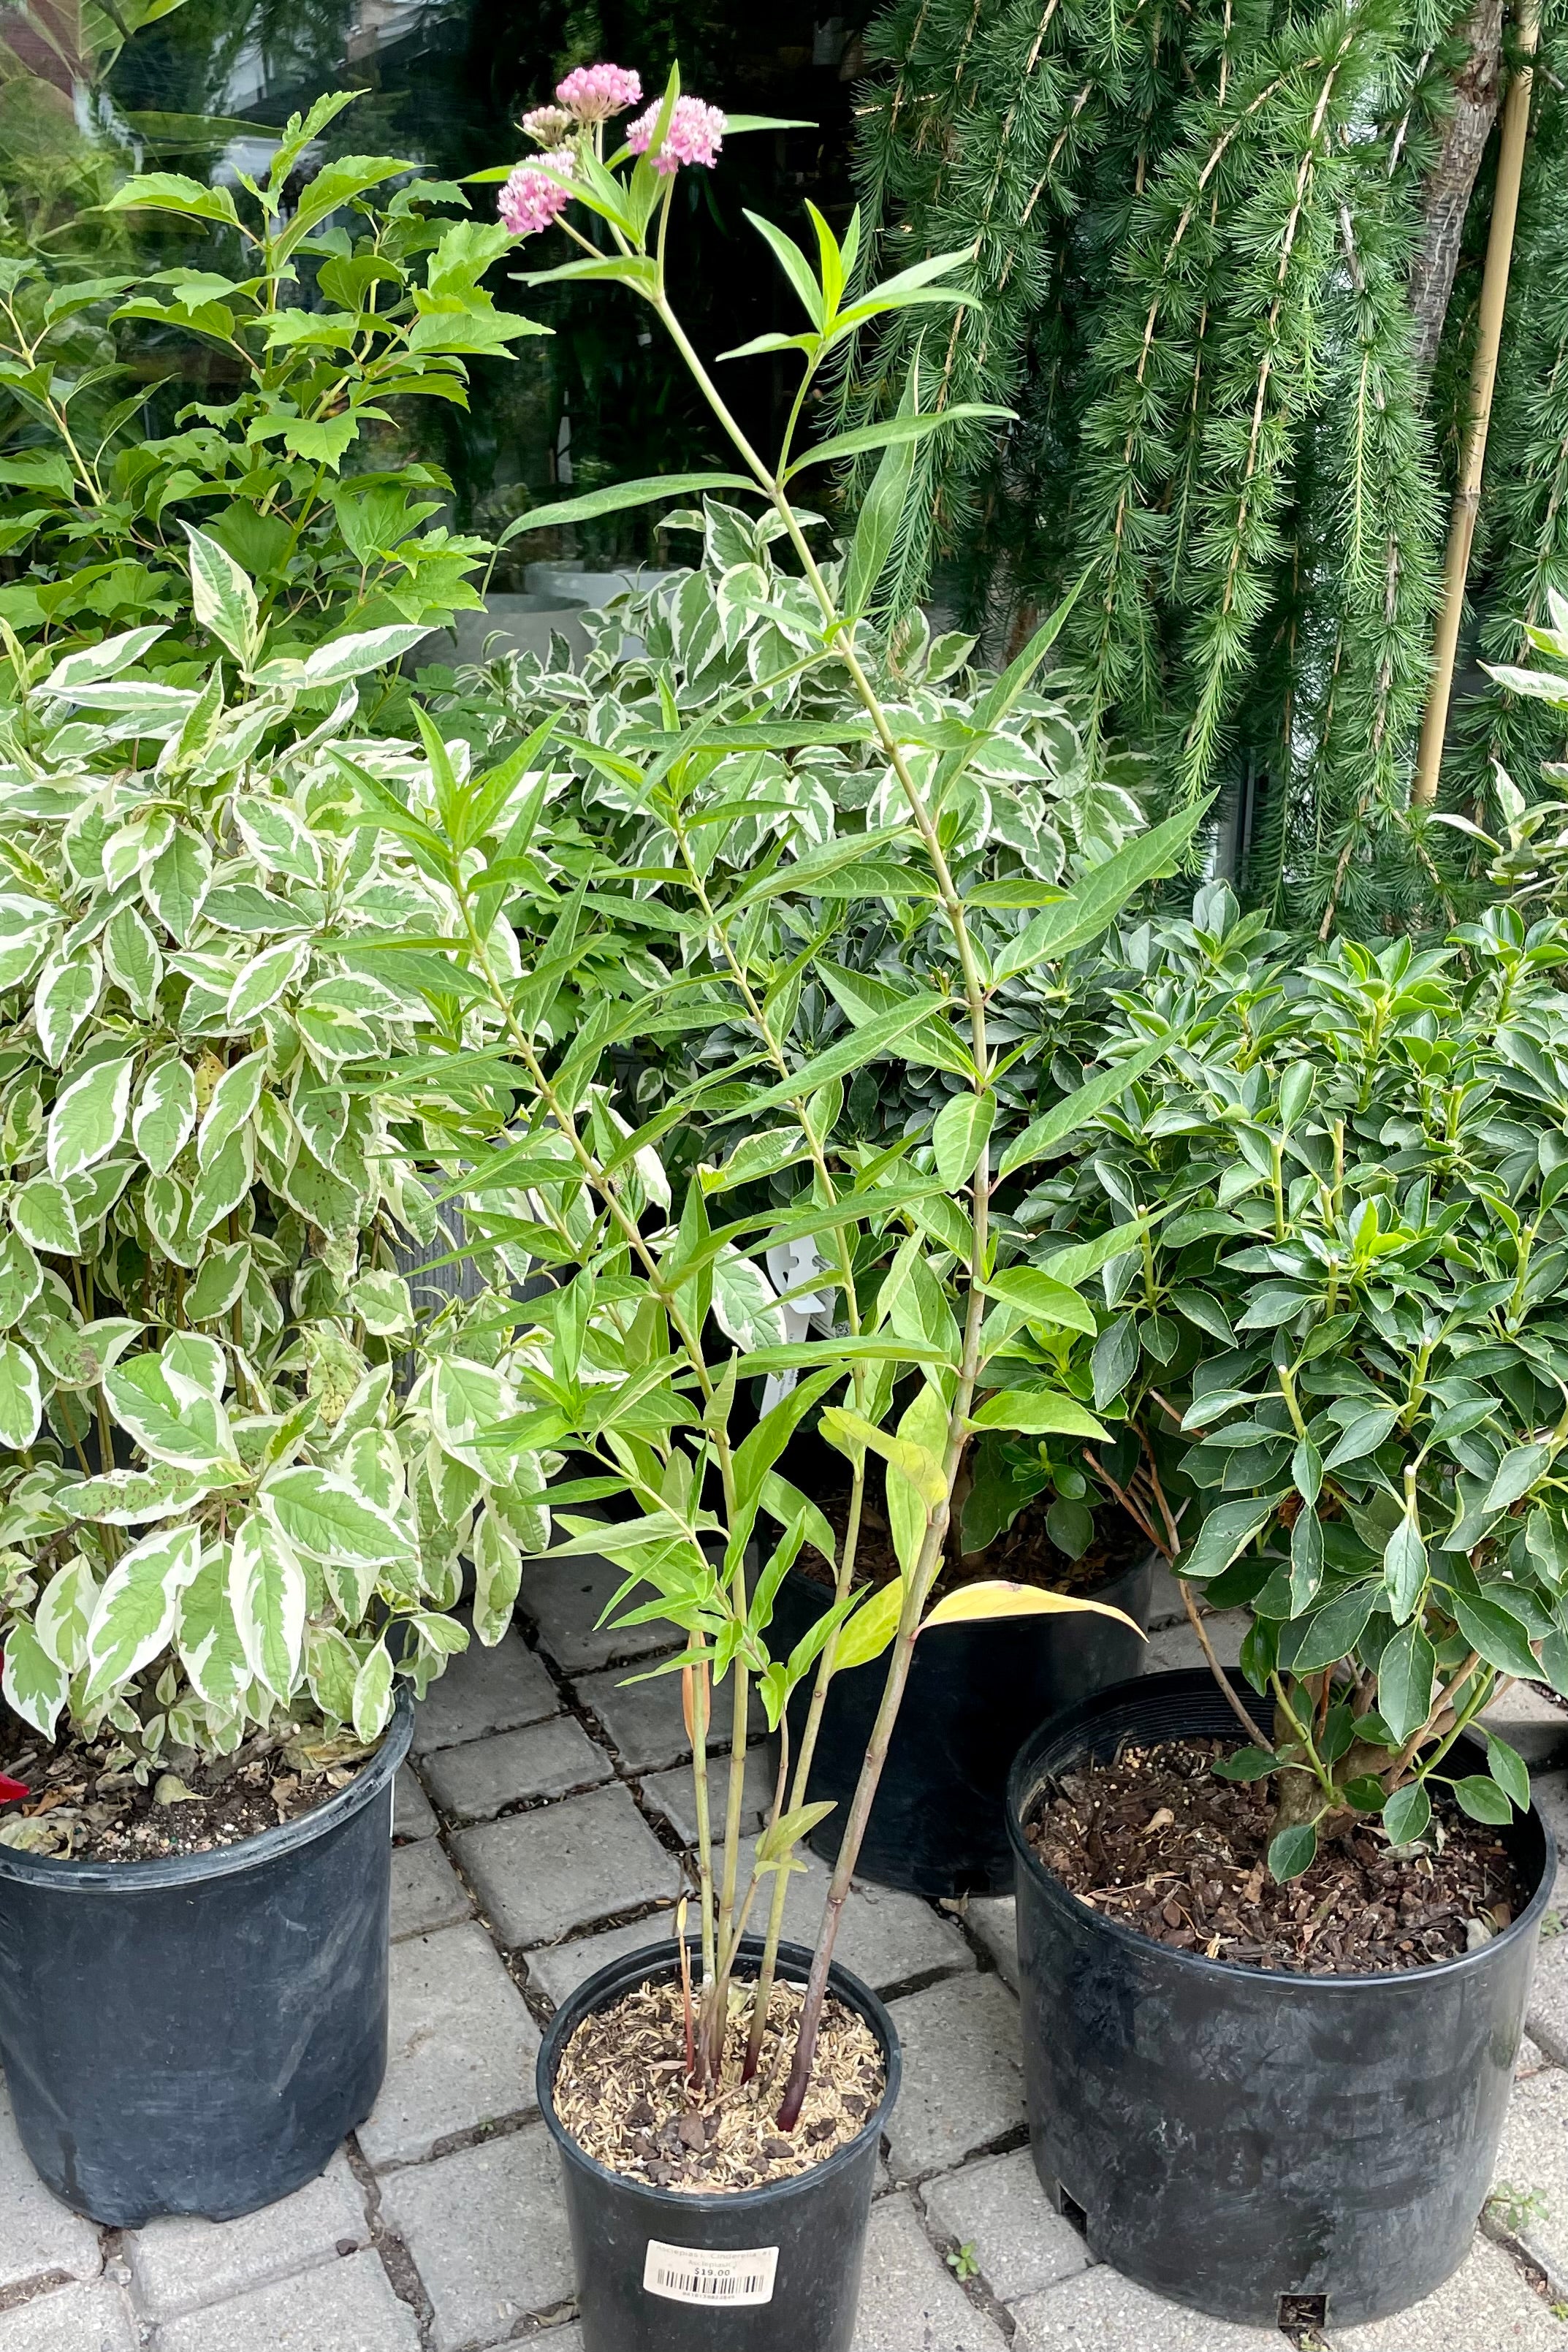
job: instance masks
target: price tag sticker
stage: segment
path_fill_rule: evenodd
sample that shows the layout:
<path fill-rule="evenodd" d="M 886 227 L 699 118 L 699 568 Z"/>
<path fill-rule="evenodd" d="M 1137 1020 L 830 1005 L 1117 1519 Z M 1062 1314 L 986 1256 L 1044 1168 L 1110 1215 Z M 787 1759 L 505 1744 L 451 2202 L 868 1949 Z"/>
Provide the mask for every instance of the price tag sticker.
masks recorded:
<path fill-rule="evenodd" d="M 647 2242 L 643 2283 L 646 2293 L 690 2305 L 729 2308 L 770 2303 L 773 2298 L 779 2248 L 773 2246 L 742 2250 L 710 2251 L 674 2245 L 653 2240 Z"/>

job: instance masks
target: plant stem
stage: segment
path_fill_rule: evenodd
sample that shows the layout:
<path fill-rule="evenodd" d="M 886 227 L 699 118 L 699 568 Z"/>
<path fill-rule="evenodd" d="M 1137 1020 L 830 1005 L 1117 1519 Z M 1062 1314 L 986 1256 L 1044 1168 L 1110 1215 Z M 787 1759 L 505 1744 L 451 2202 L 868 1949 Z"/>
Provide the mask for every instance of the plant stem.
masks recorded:
<path fill-rule="evenodd" d="M 790 2077 L 778 2120 L 781 2130 L 791 2130 L 798 2119 L 810 2074 L 838 1925 L 902 1700 L 926 1600 L 942 1565 L 952 1496 L 967 1443 L 969 1416 L 981 1366 L 982 1288 L 988 1259 L 989 1155 L 983 1145 L 972 1181 L 972 1237 L 962 1354 L 949 1414 L 942 1501 L 929 1512 L 925 1538 L 907 1589 L 878 1716 L 851 1804 L 829 1890 L 803 2009 Z M 783 487 L 763 465 L 714 385 L 664 294 L 662 266 L 654 306 L 711 409 L 780 517 L 888 761 L 892 768 L 921 838 L 959 958 L 970 1022 L 973 1091 L 983 1095 L 990 1079 L 985 992 L 962 902 L 930 813 L 853 642 L 853 623 L 839 612 Z"/>
<path fill-rule="evenodd" d="M 1443 597 L 1434 645 L 1433 675 L 1422 730 L 1411 803 L 1430 807 L 1438 790 L 1472 544 L 1478 516 L 1529 127 L 1535 54 L 1540 32 L 1539 0 L 1519 0 L 1515 27 L 1519 59 L 1504 101 L 1495 187 L 1469 388 L 1469 420 L 1446 553 Z"/>

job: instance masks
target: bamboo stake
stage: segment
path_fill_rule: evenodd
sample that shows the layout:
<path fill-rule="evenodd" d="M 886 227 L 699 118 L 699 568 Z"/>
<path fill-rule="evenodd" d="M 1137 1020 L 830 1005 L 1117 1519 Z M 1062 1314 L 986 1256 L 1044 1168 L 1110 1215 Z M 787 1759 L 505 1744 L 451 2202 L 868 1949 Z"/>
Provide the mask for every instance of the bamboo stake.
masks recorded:
<path fill-rule="evenodd" d="M 1477 519 L 1528 134 L 1535 54 L 1539 38 L 1539 0 L 1519 0 L 1516 26 L 1518 60 L 1504 102 L 1497 175 L 1471 375 L 1469 423 L 1446 554 L 1443 595 L 1435 642 L 1433 678 L 1423 725 L 1412 803 L 1429 806 L 1436 799 L 1447 732 L 1470 554 Z"/>

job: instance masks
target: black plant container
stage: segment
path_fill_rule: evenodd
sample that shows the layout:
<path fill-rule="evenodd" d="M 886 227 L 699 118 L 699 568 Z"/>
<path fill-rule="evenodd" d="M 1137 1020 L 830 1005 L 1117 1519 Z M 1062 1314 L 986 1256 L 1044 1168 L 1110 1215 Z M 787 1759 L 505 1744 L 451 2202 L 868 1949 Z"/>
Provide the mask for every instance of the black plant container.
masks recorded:
<path fill-rule="evenodd" d="M 859 1877 L 933 1898 L 1008 1891 L 1014 1875 L 1004 1804 L 1008 1771 L 1020 1744 L 1037 1725 L 1086 1695 L 1139 1672 L 1144 1644 L 1137 1633 L 1111 1620 L 1087 1612 L 941 1626 L 920 1638 L 856 1870 Z M 882 1696 L 886 1656 L 834 1676 L 824 1710 L 808 1792 L 810 1801 L 832 1801 L 837 1808 L 807 1842 L 819 1855 L 833 1860 Z M 779 1589 L 768 1638 L 773 1654 L 784 1655 L 821 1614 L 829 1597 L 823 1586 L 793 1569 Z M 1141 1627 L 1148 1622 L 1153 1561 L 1152 1554 L 1097 1588 L 1091 1597 L 1121 1610 Z M 810 1699 L 810 1676 L 796 1691 L 789 1714 L 792 1740 L 797 1752 Z"/>
<path fill-rule="evenodd" d="M 111 2227 L 134 2227 L 161 2213 L 229 2219 L 276 2200 L 319 2175 L 345 2134 L 366 2117 L 379 2090 L 386 2063 L 392 1783 L 412 1738 L 413 1706 L 404 1692 L 380 1750 L 351 1785 L 307 1815 L 216 1852 L 142 1863 L 75 1863 L 0 1848 L 0 2053 L 22 2142 L 45 2183 L 71 2208 Z"/>
<path fill-rule="evenodd" d="M 581 1985 L 555 2014 L 542 2043 L 536 2075 L 539 2105 L 562 2156 L 585 2352 L 851 2352 L 861 2267 L 880 2136 L 898 2095 L 901 2052 L 888 2010 L 863 1983 L 836 1964 L 829 1978 L 833 1993 L 868 2019 L 887 2063 L 884 2097 L 856 2140 L 805 2174 L 762 2188 L 731 2194 L 689 2194 L 647 2186 L 617 2174 L 590 2158 L 559 2121 L 552 2093 L 563 2050 L 581 2021 L 638 1984 L 675 1972 L 676 1947 L 668 1941 L 613 1961 Z M 766 2301 L 690 2302 L 667 2290 L 689 2286 L 700 2273 L 701 2255 L 726 2255 L 744 2288 L 768 2291 Z M 805 1982 L 811 1953 L 787 1942 L 780 1946 L 779 1978 Z M 762 1943 L 750 1937 L 742 1945 L 742 1968 L 759 1963 Z M 659 2279 L 665 2293 L 644 2284 Z"/>
<path fill-rule="evenodd" d="M 1510 1926 L 1471 1954 L 1400 1973 L 1301 1977 L 1211 1959 L 1154 1943 L 1076 1899 L 1038 1863 L 1021 1832 L 1048 1778 L 1131 1741 L 1236 1735 L 1236 1721 L 1210 1674 L 1201 1671 L 1160 1675 L 1101 1692 L 1047 1724 L 1022 1748 L 1009 1781 L 1008 1823 L 1015 1849 L 1026 2083 L 1035 2166 L 1052 2201 L 1080 2210 L 1091 2252 L 1145 2285 L 1220 2319 L 1278 2326 L 1284 2299 L 1320 2299 L 1330 2333 L 1397 2313 L 1434 2291 L 1465 2259 L 1491 2180 L 1555 1859 L 1552 1835 L 1533 1811 L 1504 1832 L 1531 1898 Z"/>

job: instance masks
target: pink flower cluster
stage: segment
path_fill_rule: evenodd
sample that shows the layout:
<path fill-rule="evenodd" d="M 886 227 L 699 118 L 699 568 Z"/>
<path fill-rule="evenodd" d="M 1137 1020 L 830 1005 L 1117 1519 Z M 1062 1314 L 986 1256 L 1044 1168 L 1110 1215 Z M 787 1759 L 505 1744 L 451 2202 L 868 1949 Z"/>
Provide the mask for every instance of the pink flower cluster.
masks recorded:
<path fill-rule="evenodd" d="M 655 172 L 670 177 L 681 164 L 712 166 L 719 153 L 728 120 L 721 110 L 696 98 L 682 95 L 677 99 L 663 142 L 652 159 Z M 653 104 L 627 129 L 627 143 L 634 153 L 646 153 L 657 125 L 661 104 Z"/>
<path fill-rule="evenodd" d="M 639 75 L 607 63 L 575 68 L 557 85 L 556 98 L 580 122 L 602 121 L 641 100 L 642 88 Z"/>
<path fill-rule="evenodd" d="M 500 190 L 498 207 L 502 222 L 513 235 L 521 236 L 538 233 L 551 226 L 572 201 L 571 193 L 533 164 L 518 164 Z M 552 155 L 552 170 L 568 175 L 574 166 L 572 152 L 561 149 Z"/>

